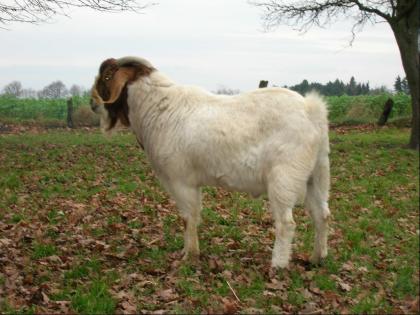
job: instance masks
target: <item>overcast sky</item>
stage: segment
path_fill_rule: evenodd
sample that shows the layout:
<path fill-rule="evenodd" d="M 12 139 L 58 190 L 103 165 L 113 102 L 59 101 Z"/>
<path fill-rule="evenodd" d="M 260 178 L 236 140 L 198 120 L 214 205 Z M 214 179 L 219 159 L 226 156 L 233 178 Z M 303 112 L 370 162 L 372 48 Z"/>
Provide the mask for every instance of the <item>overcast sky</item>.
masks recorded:
<path fill-rule="evenodd" d="M 260 9 L 248 4 L 246 0 L 157 0 L 158 4 L 138 14 L 129 12 L 106 14 L 84 9 L 70 9 L 66 11 L 72 18 L 60 16 L 47 24 L 37 25 L 12 24 L 8 26 L 10 30 L 0 30 L 0 89 L 13 80 L 19 80 L 25 88 L 40 89 L 55 80 L 62 80 L 69 88 L 73 83 L 90 88 L 100 64 L 105 58 L 135 55 L 146 58 L 157 68 L 179 83 L 199 85 L 211 90 L 224 86 L 233 89 L 248 90 L 257 87 L 259 80 L 264 79 L 278 86 L 297 84 L 304 79 L 323 83 L 338 78 L 347 82 L 353 74 L 357 81 L 370 82 L 371 87 L 385 85 L 391 88 L 397 75 L 404 76 L 398 49 L 390 29 L 386 23 L 366 26 L 363 32 L 358 34 L 352 47 L 347 46 L 351 36 L 349 23 L 341 23 L 325 29 L 313 28 L 304 36 L 286 25 L 272 32 L 263 32 Z"/>

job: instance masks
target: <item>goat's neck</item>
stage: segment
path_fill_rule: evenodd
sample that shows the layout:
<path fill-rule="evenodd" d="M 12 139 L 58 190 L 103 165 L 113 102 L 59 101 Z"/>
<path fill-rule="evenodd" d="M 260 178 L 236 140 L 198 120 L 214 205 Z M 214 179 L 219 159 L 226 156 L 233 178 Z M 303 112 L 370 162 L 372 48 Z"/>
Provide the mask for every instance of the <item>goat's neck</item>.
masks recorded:
<path fill-rule="evenodd" d="M 162 121 L 167 115 L 162 114 L 166 111 L 170 110 L 169 95 L 175 84 L 160 73 L 153 73 L 148 78 L 143 78 L 138 82 L 134 83 L 130 89 L 129 102 L 129 114 L 131 126 L 139 141 L 144 144 L 146 150 L 152 133 L 157 132 Z"/>

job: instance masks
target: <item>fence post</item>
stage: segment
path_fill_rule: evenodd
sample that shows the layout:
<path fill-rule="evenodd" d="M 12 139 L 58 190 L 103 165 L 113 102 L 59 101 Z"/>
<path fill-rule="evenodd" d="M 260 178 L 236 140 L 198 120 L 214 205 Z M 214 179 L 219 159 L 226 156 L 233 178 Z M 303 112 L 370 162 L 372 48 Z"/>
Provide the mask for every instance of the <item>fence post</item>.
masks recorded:
<path fill-rule="evenodd" d="M 378 125 L 380 126 L 384 126 L 385 125 L 392 110 L 394 102 L 393 101 L 391 98 L 387 98 L 389 99 L 385 102 L 383 111 L 378 121 Z"/>
<path fill-rule="evenodd" d="M 74 128 L 73 117 L 73 99 L 71 96 L 67 101 L 67 127 L 70 128 Z"/>
<path fill-rule="evenodd" d="M 264 80 L 261 80 L 259 84 L 259 88 L 266 88 L 268 85 L 268 81 Z"/>

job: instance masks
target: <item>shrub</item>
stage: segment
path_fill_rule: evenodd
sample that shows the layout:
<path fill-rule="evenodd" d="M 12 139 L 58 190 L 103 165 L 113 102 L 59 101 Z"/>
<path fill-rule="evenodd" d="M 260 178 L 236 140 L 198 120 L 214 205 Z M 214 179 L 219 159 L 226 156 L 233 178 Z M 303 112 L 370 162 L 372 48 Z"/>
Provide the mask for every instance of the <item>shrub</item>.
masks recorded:
<path fill-rule="evenodd" d="M 99 126 L 99 116 L 93 112 L 90 108 L 90 107 L 82 105 L 82 106 L 78 107 L 73 114 L 73 120 L 75 127 L 88 127 Z"/>

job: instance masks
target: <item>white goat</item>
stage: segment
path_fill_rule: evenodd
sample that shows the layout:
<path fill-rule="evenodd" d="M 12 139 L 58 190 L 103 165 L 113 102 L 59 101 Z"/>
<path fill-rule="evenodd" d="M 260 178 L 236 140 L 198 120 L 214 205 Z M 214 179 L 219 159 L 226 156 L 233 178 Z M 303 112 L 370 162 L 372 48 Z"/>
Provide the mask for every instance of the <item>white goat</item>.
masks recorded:
<path fill-rule="evenodd" d="M 102 63 L 92 91 L 91 109 L 101 114 L 102 127 L 106 130 L 112 130 L 118 121 L 131 128 L 145 152 L 161 182 L 176 202 L 185 223 L 184 257 L 199 255 L 197 228 L 200 220 L 201 202 L 200 187 L 206 185 L 220 186 L 230 190 L 246 192 L 256 196 L 267 193 L 275 223 L 275 241 L 272 257 L 272 267 L 287 267 L 290 258 L 292 237 L 296 228 L 291 211 L 298 199 L 306 195 L 305 202 L 315 226 L 315 243 L 311 261 L 317 263 L 327 255 L 327 219 L 330 213 L 328 206 L 329 180 L 329 148 L 327 110 L 321 98 L 314 94 L 304 97 L 293 91 L 282 88 L 271 88 L 261 89 L 233 96 L 221 96 L 212 94 L 196 87 L 178 85 L 159 72 L 146 60 L 134 57 L 127 57 L 119 59 L 108 59 Z"/>

